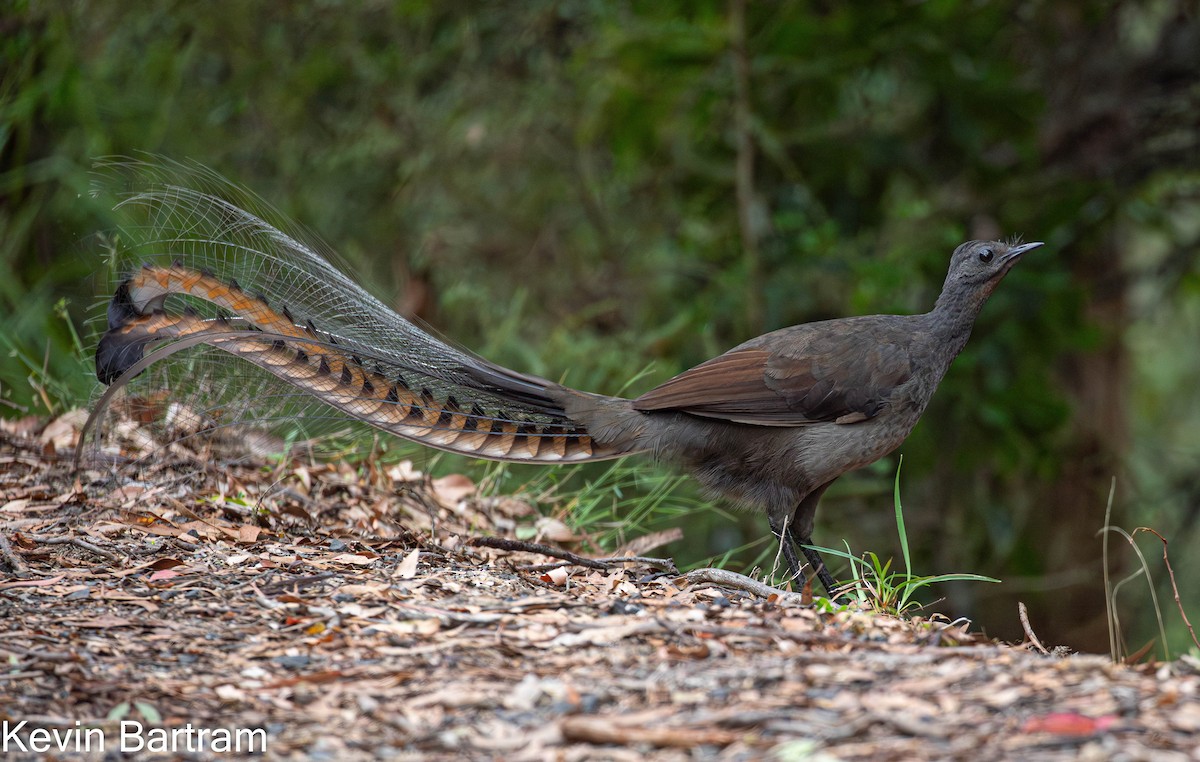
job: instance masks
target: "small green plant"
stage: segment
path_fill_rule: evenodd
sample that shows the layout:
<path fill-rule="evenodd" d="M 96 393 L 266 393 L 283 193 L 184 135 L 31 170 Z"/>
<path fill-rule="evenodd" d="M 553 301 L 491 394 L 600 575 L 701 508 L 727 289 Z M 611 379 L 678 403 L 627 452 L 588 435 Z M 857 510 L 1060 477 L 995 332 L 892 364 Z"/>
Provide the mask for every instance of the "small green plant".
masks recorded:
<path fill-rule="evenodd" d="M 894 501 L 896 521 L 904 563 L 904 571 L 892 569 L 892 558 L 884 561 L 875 553 L 868 551 L 860 556 L 850 552 L 848 544 L 846 550 L 818 547 L 814 548 L 824 555 L 831 555 L 849 560 L 852 579 L 843 595 L 863 606 L 879 612 L 900 615 L 923 605 L 914 596 L 918 591 L 939 583 L 957 581 L 1000 582 L 996 579 L 976 574 L 962 573 L 923 576 L 913 575 L 899 487 L 902 456 L 897 468 L 894 486 Z"/>

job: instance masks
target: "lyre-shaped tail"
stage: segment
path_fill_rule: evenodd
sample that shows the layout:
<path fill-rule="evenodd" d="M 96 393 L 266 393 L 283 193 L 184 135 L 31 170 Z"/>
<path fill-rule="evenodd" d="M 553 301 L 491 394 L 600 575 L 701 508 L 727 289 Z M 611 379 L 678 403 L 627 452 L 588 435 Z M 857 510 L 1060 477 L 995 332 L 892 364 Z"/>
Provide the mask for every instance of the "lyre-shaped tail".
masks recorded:
<path fill-rule="evenodd" d="M 264 216 L 241 208 L 266 205 L 199 168 L 121 162 L 104 167 L 119 178 L 132 177 L 142 188 L 128 195 L 121 206 L 144 210 L 149 223 L 123 231 L 132 245 L 126 257 L 141 264 L 117 286 L 108 309 L 108 328 L 96 350 L 97 376 L 103 383 L 120 386 L 157 361 L 202 345 L 227 353 L 229 362 L 247 361 L 293 389 L 370 426 L 432 447 L 490 459 L 533 462 L 575 462 L 619 457 L 634 448 L 601 444 L 563 410 L 562 394 L 578 394 L 545 380 L 508 370 L 439 341 L 392 311 L 345 276 L 283 223 L 278 228 Z M 189 187 L 199 184 L 217 192 L 211 193 Z"/>

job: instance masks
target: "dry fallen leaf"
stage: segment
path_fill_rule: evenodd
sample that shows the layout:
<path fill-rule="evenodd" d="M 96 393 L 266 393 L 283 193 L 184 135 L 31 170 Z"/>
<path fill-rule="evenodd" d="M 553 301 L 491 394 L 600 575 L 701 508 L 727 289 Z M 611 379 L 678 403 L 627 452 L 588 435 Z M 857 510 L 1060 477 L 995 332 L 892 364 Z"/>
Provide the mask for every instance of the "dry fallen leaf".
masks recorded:
<path fill-rule="evenodd" d="M 423 477 L 423 473 L 413 467 L 413 463 L 409 460 L 404 460 L 387 469 L 386 474 L 394 483 L 406 483 L 420 481 Z"/>
<path fill-rule="evenodd" d="M 88 417 L 89 411 L 79 408 L 67 412 L 53 420 L 44 428 L 39 436 L 40 441 L 51 445 L 57 451 L 62 451 L 74 448 L 78 442 L 78 432 Z"/>
<path fill-rule="evenodd" d="M 543 581 L 560 587 L 565 585 L 569 576 L 567 570 L 562 567 L 557 567 L 546 572 L 539 577 Z"/>
<path fill-rule="evenodd" d="M 563 522 L 549 517 L 543 517 L 536 522 L 536 541 L 560 544 L 569 544 L 578 543 L 581 538 Z"/>
<path fill-rule="evenodd" d="M 342 553 L 327 559 L 328 563 L 335 563 L 352 565 L 357 566 L 369 566 L 375 562 L 376 557 L 370 557 L 354 553 Z"/>
<path fill-rule="evenodd" d="M 404 558 L 396 567 L 393 576 L 402 579 L 410 579 L 415 578 L 418 566 L 419 549 L 415 549 L 408 553 Z"/>
<path fill-rule="evenodd" d="M 433 493 L 437 500 L 446 508 L 456 508 L 460 501 L 476 492 L 476 485 L 467 476 L 460 474 L 452 474 L 433 480 L 432 485 Z"/>

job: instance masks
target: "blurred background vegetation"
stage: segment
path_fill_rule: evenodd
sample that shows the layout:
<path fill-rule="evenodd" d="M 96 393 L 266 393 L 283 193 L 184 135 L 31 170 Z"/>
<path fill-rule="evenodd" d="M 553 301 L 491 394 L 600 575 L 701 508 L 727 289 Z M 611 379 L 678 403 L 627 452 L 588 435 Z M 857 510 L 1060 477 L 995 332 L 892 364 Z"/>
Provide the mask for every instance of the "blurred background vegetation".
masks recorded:
<path fill-rule="evenodd" d="M 1200 20 L 1189 0 L 1053 2 L 1022 0 L 883 3 L 550 0 L 131 4 L 15 0 L 0 17 L 0 415 L 46 415 L 85 403 L 96 383 L 70 341 L 102 302 L 92 279 L 102 251 L 93 234 L 113 225 L 107 208 L 86 194 L 92 157 L 145 151 L 202 162 L 258 193 L 333 245 L 377 293 L 490 359 L 595 391 L 620 392 L 641 369 L 632 394 L 768 328 L 848 314 L 925 311 L 936 297 L 952 247 L 964 239 L 1016 235 L 1049 244 L 1023 261 L 994 297 L 904 452 L 903 492 L 917 572 L 968 571 L 1000 577 L 1004 584 L 951 587 L 938 609 L 972 618 L 994 635 L 1020 639 L 1015 601 L 1025 601 L 1042 640 L 1094 651 L 1107 650 L 1099 534 L 1111 481 L 1117 478 L 1114 524 L 1152 526 L 1168 538 L 1185 605 L 1200 613 L 1200 394 Z M 841 481 L 824 500 L 816 540 L 899 557 L 889 497 L 895 458 Z M 759 517 L 705 515 L 690 518 L 677 557 L 693 561 L 766 534 Z M 1134 650 L 1156 633 L 1145 586 L 1127 585 L 1119 601 Z M 1190 640 L 1174 609 L 1157 539 L 1145 544 L 1176 652 Z M 1128 547 L 1119 544 L 1114 574 L 1134 569 Z"/>

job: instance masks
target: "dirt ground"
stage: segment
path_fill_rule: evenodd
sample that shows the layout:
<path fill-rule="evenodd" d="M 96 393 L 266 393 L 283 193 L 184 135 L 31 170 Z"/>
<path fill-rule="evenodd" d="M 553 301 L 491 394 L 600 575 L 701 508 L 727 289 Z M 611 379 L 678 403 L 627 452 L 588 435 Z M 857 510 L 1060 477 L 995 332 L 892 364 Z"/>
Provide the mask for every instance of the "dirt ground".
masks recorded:
<path fill-rule="evenodd" d="M 262 751 L 271 759 L 719 760 L 988 759 L 1200 760 L 1200 659 L 1119 667 L 1100 655 L 1044 655 L 1028 647 L 990 642 L 955 623 L 884 617 L 857 610 L 820 611 L 788 597 L 761 596 L 685 576 L 651 559 L 574 564 L 543 554 L 477 546 L 478 538 L 521 538 L 576 550 L 569 530 L 514 498 L 480 500 L 465 476 L 432 480 L 403 465 L 204 466 L 176 452 L 153 472 L 116 480 L 105 467 L 73 472 L 69 460 L 77 417 L 52 424 L 0 421 L 0 758 L 78 758 L 101 759 L 123 749 L 145 759 L 222 759 Z"/>

